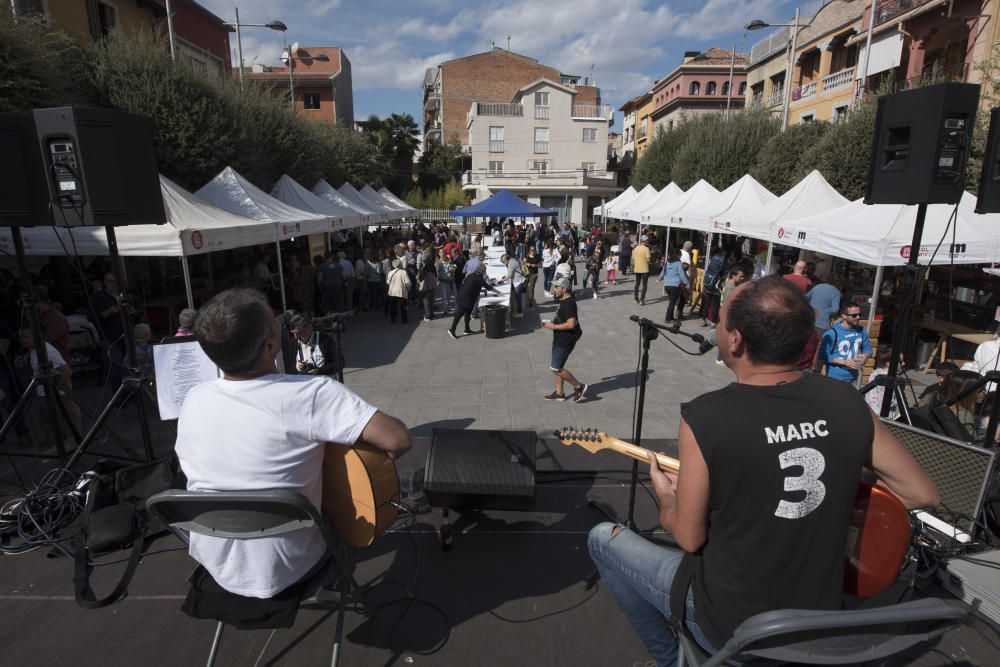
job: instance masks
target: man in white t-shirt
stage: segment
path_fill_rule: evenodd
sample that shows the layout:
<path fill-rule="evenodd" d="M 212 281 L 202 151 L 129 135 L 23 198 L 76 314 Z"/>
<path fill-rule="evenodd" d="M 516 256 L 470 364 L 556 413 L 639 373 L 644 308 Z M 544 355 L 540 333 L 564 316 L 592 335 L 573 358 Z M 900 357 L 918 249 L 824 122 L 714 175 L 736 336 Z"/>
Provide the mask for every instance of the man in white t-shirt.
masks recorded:
<path fill-rule="evenodd" d="M 350 446 L 362 441 L 384 451 L 394 458 L 403 455 L 412 445 L 408 430 L 400 421 L 382 413 L 330 377 L 279 375 L 274 362 L 281 349 L 281 331 L 265 299 L 255 290 L 235 289 L 220 293 L 200 309 L 193 330 L 206 355 L 224 372 L 223 378 L 196 386 L 187 396 L 179 417 L 176 451 L 190 489 L 226 491 L 291 489 L 302 493 L 317 507 L 321 505 L 323 456 L 326 447 Z M 327 549 L 318 528 L 299 530 L 282 537 L 241 540 L 191 535 L 190 553 L 225 590 L 248 597 L 269 598 L 302 579 L 318 564 Z"/>
<path fill-rule="evenodd" d="M 994 339 L 981 343 L 975 351 L 973 360 L 962 365 L 961 370 L 970 370 L 983 375 L 988 372 L 1000 370 L 1000 338 L 994 337 Z M 991 392 L 996 390 L 996 383 L 987 383 L 987 391 Z"/>

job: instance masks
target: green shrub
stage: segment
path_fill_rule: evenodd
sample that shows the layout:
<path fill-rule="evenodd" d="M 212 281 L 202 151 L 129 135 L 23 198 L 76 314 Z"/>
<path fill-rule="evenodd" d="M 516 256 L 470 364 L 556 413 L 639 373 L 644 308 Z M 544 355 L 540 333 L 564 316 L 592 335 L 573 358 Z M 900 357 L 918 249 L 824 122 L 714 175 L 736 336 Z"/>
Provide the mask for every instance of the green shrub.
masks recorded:
<path fill-rule="evenodd" d="M 786 131 L 775 135 L 764 145 L 758 154 L 755 162 L 749 173 L 766 188 L 772 192 L 780 194 L 786 192 L 809 173 L 802 165 L 803 158 L 812 146 L 824 136 L 831 126 L 828 122 L 812 122 L 789 126 Z"/>

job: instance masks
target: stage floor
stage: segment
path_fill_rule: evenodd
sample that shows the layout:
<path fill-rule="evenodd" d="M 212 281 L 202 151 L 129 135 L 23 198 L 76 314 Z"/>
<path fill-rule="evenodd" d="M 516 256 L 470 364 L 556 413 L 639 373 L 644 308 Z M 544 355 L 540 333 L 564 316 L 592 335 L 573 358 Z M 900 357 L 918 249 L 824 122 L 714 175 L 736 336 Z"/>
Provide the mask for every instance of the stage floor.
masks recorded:
<path fill-rule="evenodd" d="M 370 595 L 374 606 L 389 604 L 368 620 L 348 614 L 341 665 L 393 665 L 397 664 L 522 666 L 531 665 L 647 665 L 648 655 L 601 585 L 586 552 L 586 532 L 603 518 L 587 503 L 593 498 L 624 514 L 628 501 L 628 460 L 609 453 L 595 456 L 548 438 L 539 443 L 537 501 L 533 512 L 465 511 L 455 517 L 453 550 L 444 552 L 439 549 L 437 512 L 420 515 L 413 529 L 396 529 L 363 555 L 357 571 L 360 582 L 385 582 Z M 147 556 L 139 567 L 128 598 L 105 609 L 89 611 L 77 607 L 72 596 L 72 565 L 64 558 L 49 558 L 44 550 L 4 559 L 0 577 L 0 598 L 6 615 L 0 633 L 6 664 L 98 666 L 141 664 L 145 667 L 200 664 L 206 657 L 214 629 L 213 622 L 191 620 L 178 610 L 193 563 L 182 550 Z M 319 611 L 301 611 L 294 628 L 277 632 L 268 644 L 269 631 L 225 631 L 217 665 L 285 664 L 296 665 L 326 664 L 336 620 Z M 1000 636 L 982 620 L 947 634 L 938 645 L 915 652 L 899 664 L 995 666 Z M 651 531 L 656 523 L 655 507 L 642 487 L 638 488 L 636 522 L 641 531 Z M 414 451 L 399 463 L 402 470 L 422 468 L 430 438 L 419 438 Z M 108 591 L 121 566 L 111 566 L 95 572 L 95 591 Z M 655 440 L 645 444 L 669 453 L 675 449 L 673 441 Z M 161 538 L 154 549 L 178 546 L 174 538 Z M 421 602 L 405 603 L 406 587 L 413 589 Z M 665 540 L 665 533 L 652 531 L 652 539 Z M 959 605 L 949 593 L 936 592 Z"/>

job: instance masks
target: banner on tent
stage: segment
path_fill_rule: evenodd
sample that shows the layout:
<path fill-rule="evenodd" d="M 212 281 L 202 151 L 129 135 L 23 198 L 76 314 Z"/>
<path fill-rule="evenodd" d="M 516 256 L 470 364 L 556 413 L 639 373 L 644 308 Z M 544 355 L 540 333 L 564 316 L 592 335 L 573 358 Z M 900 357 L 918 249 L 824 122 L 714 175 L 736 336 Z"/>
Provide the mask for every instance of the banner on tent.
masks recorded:
<path fill-rule="evenodd" d="M 713 219 L 711 222 L 711 229 L 713 232 L 717 231 L 722 232 L 726 232 L 730 231 L 731 227 L 731 222 L 718 219 Z"/>
<path fill-rule="evenodd" d="M 796 246 L 800 247 L 804 246 L 809 242 L 816 242 L 818 234 L 816 231 L 810 232 L 800 229 L 784 225 L 778 227 L 774 233 L 774 241 L 783 245 Z"/>

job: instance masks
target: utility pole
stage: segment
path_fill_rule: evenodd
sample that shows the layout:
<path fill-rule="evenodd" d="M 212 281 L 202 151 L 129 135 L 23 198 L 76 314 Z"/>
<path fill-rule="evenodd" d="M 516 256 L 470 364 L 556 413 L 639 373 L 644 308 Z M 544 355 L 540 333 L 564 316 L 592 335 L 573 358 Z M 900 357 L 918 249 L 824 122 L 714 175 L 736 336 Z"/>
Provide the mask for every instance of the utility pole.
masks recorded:
<path fill-rule="evenodd" d="M 781 131 L 784 131 L 787 127 L 791 94 L 791 80 L 795 59 L 795 53 L 797 46 L 797 36 L 800 14 L 798 6 L 796 9 L 792 35 L 791 50 L 789 54 L 785 85 L 785 97 L 783 107 Z"/>
<path fill-rule="evenodd" d="M 238 7 L 235 7 L 235 26 L 237 38 L 238 50 L 238 58 L 239 80 L 241 89 L 243 89 L 244 82 L 243 61 L 243 55 L 241 37 L 239 14 Z"/>
<path fill-rule="evenodd" d="M 170 52 L 172 60 L 176 60 L 175 30 L 174 29 L 172 4 L 172 0 L 166 0 L 166 6 L 168 30 L 169 44 Z"/>
<path fill-rule="evenodd" d="M 729 117 L 732 93 L 736 52 L 736 44 L 734 43 L 731 55 L 731 62 L 729 72 L 729 78 L 728 82 L 726 102 L 725 117 Z"/>
<path fill-rule="evenodd" d="M 877 0 L 872 0 L 869 18 L 869 22 L 866 39 L 865 51 L 865 55 L 859 79 L 859 89 L 856 93 L 856 106 L 859 106 L 864 97 L 866 90 L 866 82 L 868 74 L 873 34 L 877 5 Z"/>

